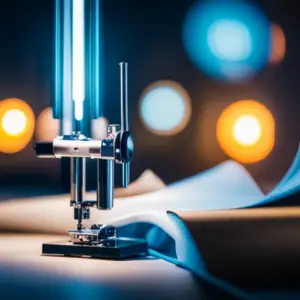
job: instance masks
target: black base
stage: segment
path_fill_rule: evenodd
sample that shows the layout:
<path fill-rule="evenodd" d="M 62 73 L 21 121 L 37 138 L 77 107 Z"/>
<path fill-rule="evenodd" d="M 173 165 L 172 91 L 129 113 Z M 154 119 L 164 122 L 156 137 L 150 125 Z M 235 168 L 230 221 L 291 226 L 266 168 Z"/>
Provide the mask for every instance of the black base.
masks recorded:
<path fill-rule="evenodd" d="M 74 244 L 70 242 L 60 242 L 43 244 L 42 249 L 42 254 L 47 255 L 54 255 L 77 256 L 86 256 L 100 258 L 115 259 L 119 259 L 138 256 L 143 256 L 147 255 L 148 250 L 148 246 L 145 240 L 124 238 L 108 239 L 102 243 L 94 245 L 86 245 Z"/>

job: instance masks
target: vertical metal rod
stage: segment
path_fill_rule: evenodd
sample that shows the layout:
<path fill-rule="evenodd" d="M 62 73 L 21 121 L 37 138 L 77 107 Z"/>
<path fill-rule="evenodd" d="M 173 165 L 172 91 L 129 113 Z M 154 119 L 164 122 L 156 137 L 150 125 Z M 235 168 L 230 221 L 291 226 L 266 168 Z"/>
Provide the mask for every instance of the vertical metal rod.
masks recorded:
<path fill-rule="evenodd" d="M 71 200 L 74 200 L 76 204 L 81 204 L 85 197 L 85 167 L 86 163 L 85 158 L 71 158 Z M 78 222 L 77 227 L 80 230 L 82 227 L 82 208 L 80 208 L 77 214 L 78 218 Z M 75 210 L 79 208 L 75 208 L 74 208 Z"/>
<path fill-rule="evenodd" d="M 75 158 L 70 158 L 70 181 L 71 199 L 69 200 L 74 201 L 75 201 L 75 193 L 76 195 L 75 191 L 76 189 L 75 187 L 76 183 L 75 172 Z"/>
<path fill-rule="evenodd" d="M 127 188 L 129 184 L 130 180 L 130 163 L 123 163 L 122 166 L 122 186 L 125 188 Z"/>
<path fill-rule="evenodd" d="M 129 131 L 128 114 L 128 63 L 124 62 L 120 62 L 120 78 L 121 100 L 121 130 L 125 131 Z"/>
<path fill-rule="evenodd" d="M 128 63 L 124 62 L 120 62 L 120 86 L 121 94 L 120 92 L 121 104 L 121 130 L 122 132 L 127 131 L 129 131 L 128 102 Z M 128 163 L 123 163 L 122 166 L 122 186 L 126 188 L 129 184 L 130 178 L 130 164 Z"/>
<path fill-rule="evenodd" d="M 112 160 L 105 160 L 99 159 L 101 160 L 97 160 L 97 208 L 103 210 L 107 210 L 112 208 L 113 206 L 114 190 L 114 161 Z"/>
<path fill-rule="evenodd" d="M 81 197 L 83 201 L 86 200 L 86 158 L 81 158 L 82 162 L 82 197 Z"/>

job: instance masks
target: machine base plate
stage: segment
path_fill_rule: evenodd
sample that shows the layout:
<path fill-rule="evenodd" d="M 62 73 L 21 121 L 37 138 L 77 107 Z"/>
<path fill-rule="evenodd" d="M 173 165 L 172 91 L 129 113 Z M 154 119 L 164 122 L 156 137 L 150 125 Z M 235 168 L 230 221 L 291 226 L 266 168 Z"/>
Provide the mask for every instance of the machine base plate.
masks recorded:
<path fill-rule="evenodd" d="M 42 255 L 53 255 L 76 256 L 86 256 L 98 258 L 117 259 L 121 259 L 130 257 L 143 256 L 147 255 L 148 250 L 148 246 L 146 241 L 141 239 L 119 238 L 115 238 L 106 240 L 99 244 L 87 245 L 89 244 L 74 244 L 68 241 L 62 242 L 48 243 L 42 244 Z"/>

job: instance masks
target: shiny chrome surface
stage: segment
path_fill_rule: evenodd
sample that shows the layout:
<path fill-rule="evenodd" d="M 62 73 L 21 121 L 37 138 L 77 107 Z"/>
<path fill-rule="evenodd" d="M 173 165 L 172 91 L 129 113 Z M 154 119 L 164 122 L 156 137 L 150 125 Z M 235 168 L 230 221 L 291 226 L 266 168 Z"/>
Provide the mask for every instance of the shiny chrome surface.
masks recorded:
<path fill-rule="evenodd" d="M 114 191 L 114 161 L 116 160 L 116 136 L 118 133 L 121 126 L 116 124 L 112 124 L 108 126 L 108 138 L 102 140 L 101 152 L 101 156 L 105 159 L 97 160 L 97 180 L 96 207 L 100 210 L 107 210 L 112 209 L 113 205 Z M 115 160 L 106 160 L 111 157 Z"/>
<path fill-rule="evenodd" d="M 67 157 L 76 157 L 97 158 L 101 158 L 101 150 L 102 140 L 94 140 L 86 138 L 84 139 L 76 139 L 68 138 L 69 136 L 58 137 L 58 138 L 54 139 L 53 144 L 53 151 L 56 158 Z"/>
<path fill-rule="evenodd" d="M 81 203 L 85 198 L 85 192 L 86 166 L 86 162 L 85 158 L 76 158 L 72 157 L 70 160 L 71 174 L 70 173 L 71 181 L 71 200 L 74 200 L 76 204 Z"/>
<path fill-rule="evenodd" d="M 130 163 L 123 163 L 122 166 L 122 186 L 125 188 L 127 188 L 130 182 Z"/>
<path fill-rule="evenodd" d="M 115 158 L 115 143 L 113 138 L 106 138 L 101 141 L 101 145 L 100 156 L 102 159 L 107 159 L 114 160 Z"/>
<path fill-rule="evenodd" d="M 120 93 L 121 107 L 121 130 L 123 131 L 127 131 L 129 130 L 128 113 L 128 63 L 124 62 L 120 62 L 120 87 L 121 95 Z"/>
<path fill-rule="evenodd" d="M 120 93 L 121 107 L 121 133 L 126 132 L 124 131 L 129 131 L 129 123 L 128 118 L 129 120 L 128 111 L 128 63 L 124 62 L 120 62 L 120 87 L 121 95 Z M 129 184 L 130 180 L 130 163 L 124 163 L 123 161 L 122 168 L 122 186 L 126 188 Z"/>
<path fill-rule="evenodd" d="M 92 225 L 91 228 L 85 229 L 85 228 L 77 230 L 69 230 L 68 232 L 70 236 L 72 242 L 76 244 L 94 244 L 101 243 L 103 240 L 112 238 L 116 238 L 116 228 L 112 226 L 105 225 L 101 225 L 95 224 L 97 225 Z"/>
<path fill-rule="evenodd" d="M 98 160 L 97 163 L 97 208 L 103 210 L 107 210 L 112 209 L 113 205 L 114 195 L 114 162 L 110 160 Z"/>
<path fill-rule="evenodd" d="M 120 125 L 118 124 L 109 124 L 107 130 L 109 139 L 110 138 L 114 138 L 116 135 L 120 130 Z"/>
<path fill-rule="evenodd" d="M 86 180 L 86 158 L 76 158 L 72 157 L 70 162 L 71 166 L 71 170 L 70 174 L 71 180 L 71 201 L 73 200 L 76 204 L 77 207 L 74 208 L 74 219 L 78 220 L 77 228 L 80 229 L 82 228 L 82 219 L 86 219 L 89 218 L 89 209 L 83 208 L 82 209 L 81 204 L 85 198 L 86 184 L 85 180 Z"/>

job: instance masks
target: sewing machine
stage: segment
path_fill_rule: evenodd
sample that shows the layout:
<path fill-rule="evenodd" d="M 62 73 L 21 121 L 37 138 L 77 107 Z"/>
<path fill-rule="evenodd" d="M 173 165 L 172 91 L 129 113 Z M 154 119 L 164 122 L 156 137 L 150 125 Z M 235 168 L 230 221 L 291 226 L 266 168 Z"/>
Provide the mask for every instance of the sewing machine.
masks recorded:
<path fill-rule="evenodd" d="M 70 204 L 74 209 L 74 219 L 77 220 L 77 228 L 68 231 L 70 238 L 68 242 L 50 243 L 43 244 L 42 251 L 43 254 L 55 254 L 112 258 L 120 258 L 143 255 L 147 255 L 147 244 L 144 240 L 119 237 L 117 229 L 113 226 L 102 224 L 94 224 L 89 228 L 84 225 L 83 221 L 90 218 L 91 208 L 95 208 L 101 210 L 109 210 L 113 208 L 114 196 L 114 163 L 122 164 L 122 184 L 125 189 L 130 181 L 130 164 L 133 156 L 134 146 L 132 135 L 129 129 L 128 120 L 128 67 L 127 63 L 121 62 L 120 67 L 121 113 L 121 125 L 113 124 L 109 125 L 107 131 L 107 137 L 101 140 L 96 140 L 85 136 L 79 131 L 75 131 L 70 135 L 65 135 L 57 137 L 51 142 L 38 142 L 33 146 L 38 157 L 45 158 L 57 158 L 68 157 L 71 161 L 71 197 Z M 86 158 L 95 159 L 97 162 L 97 187 L 96 200 L 89 200 L 85 199 L 85 170 Z"/>

